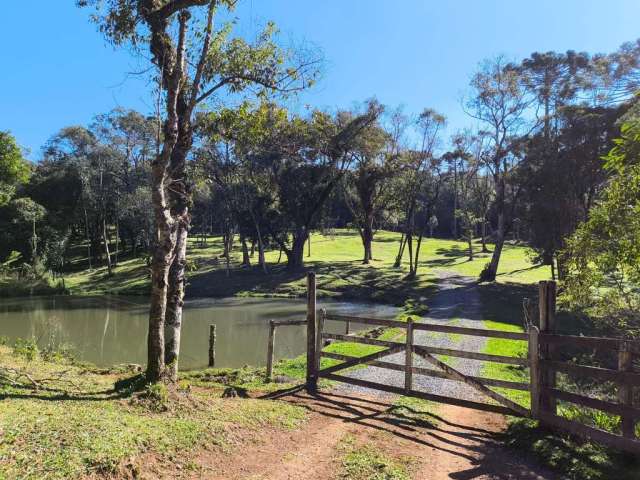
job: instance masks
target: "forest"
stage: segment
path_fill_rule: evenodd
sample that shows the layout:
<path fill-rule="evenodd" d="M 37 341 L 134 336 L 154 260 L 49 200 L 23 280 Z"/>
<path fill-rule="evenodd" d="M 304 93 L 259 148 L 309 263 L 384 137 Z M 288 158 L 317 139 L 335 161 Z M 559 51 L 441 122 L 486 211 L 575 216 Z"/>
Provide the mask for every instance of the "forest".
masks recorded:
<path fill-rule="evenodd" d="M 276 26 L 268 22 L 253 41 L 235 34 L 233 22 L 217 21 L 234 10 L 235 1 L 183 0 L 78 0 L 98 32 L 114 49 L 130 49 L 148 60 L 149 89 L 155 102 L 147 112 L 120 107 L 97 113 L 88 124 L 61 125 L 31 160 L 10 130 L 0 132 L 0 297 L 31 295 L 135 294 L 149 300 L 146 363 L 134 372 L 109 370 L 123 396 L 142 391 L 140 403 L 151 402 L 153 415 L 131 413 L 130 423 L 145 418 L 149 425 L 126 424 L 138 435 L 156 427 L 163 429 L 140 442 L 197 445 L 207 433 L 199 430 L 188 440 L 179 423 L 186 400 L 175 393 L 214 387 L 235 396 L 263 385 L 260 369 L 185 372 L 180 367 L 184 301 L 199 297 L 306 295 L 302 282 L 307 271 L 318 272 L 320 293 L 333 298 L 395 304 L 401 322 L 439 308 L 438 288 L 451 288 L 454 270 L 472 292 L 453 306 L 455 318 L 479 294 L 482 313 L 474 312 L 486 325 L 499 324 L 507 331 L 520 331 L 521 296 L 532 296 L 531 284 L 540 279 L 557 281 L 559 317 L 566 333 L 637 341 L 640 334 L 640 40 L 628 41 L 612 52 L 540 51 L 516 60 L 500 54 L 478 63 L 461 100 L 470 127 L 452 131 L 445 114 L 427 105 L 416 113 L 401 105 L 384 105 L 375 97 L 340 108 L 293 107 L 289 100 L 316 86 L 327 66 L 320 49 L 285 45 Z M 21 366 L 0 350 L 0 398 L 20 398 L 19 388 L 53 392 L 47 385 L 67 377 L 34 379 L 27 369 L 33 359 L 66 363 L 39 343 L 19 340 L 12 350 L 30 361 Z M 602 460 L 597 469 L 587 461 L 570 465 L 546 442 L 525 447 L 571 478 L 606 478 L 606 464 L 624 470 L 629 457 L 566 440 L 562 451 L 571 458 L 593 455 Z M 265 413 L 259 403 L 245 403 L 237 421 L 246 429 L 254 415 L 271 428 L 302 423 L 299 406 Z M 104 465 L 92 458 L 96 471 L 120 475 L 124 452 L 136 449 L 117 436 Z M 300 376 L 302 359 L 283 359 L 275 368 L 285 384 Z M 110 403 L 103 372 L 87 369 L 94 376 L 88 396 Z M 590 392 L 610 402 L 613 387 L 579 382 L 570 384 L 578 393 Z M 195 408 L 185 419 L 217 431 L 221 420 Z M 37 472 L 56 471 L 63 477 L 90 471 L 71 462 L 41 467 Z M 601 428 L 618 431 L 617 422 L 574 410 L 565 411 Z M 502 342 L 483 344 L 484 353 L 526 355 Z M 538 427 L 519 423 L 509 429 L 517 444 Z M 390 473 L 385 477 L 344 475 L 345 480 L 421 478 Z M 506 382 L 522 380 L 522 371 L 492 370 Z M 579 358 L 595 368 L 614 361 L 594 354 Z M 13 457 L 8 475 L 21 473 L 25 461 Z M 353 346 L 328 350 L 336 357 L 351 353 Z M 411 404 L 397 403 L 419 424 Z M 378 337 L 386 342 L 399 332 L 387 331 Z M 391 462 L 387 470 L 412 468 Z M 11 456 L 0 444 L 0 461 Z M 169 410 L 171 421 L 154 417 Z M 16 402 L 11 418 L 21 417 Z M 631 409 L 638 395 L 631 389 Z"/>

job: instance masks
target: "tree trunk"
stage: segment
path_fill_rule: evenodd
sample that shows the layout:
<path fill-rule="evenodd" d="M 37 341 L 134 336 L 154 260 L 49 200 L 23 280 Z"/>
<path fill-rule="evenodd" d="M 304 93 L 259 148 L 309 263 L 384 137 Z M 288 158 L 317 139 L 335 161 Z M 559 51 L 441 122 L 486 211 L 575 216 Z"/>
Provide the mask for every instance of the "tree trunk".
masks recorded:
<path fill-rule="evenodd" d="M 361 236 L 363 244 L 364 249 L 364 253 L 363 264 L 369 264 L 372 259 L 372 242 L 374 234 L 373 231 L 373 218 L 371 215 L 367 215 L 362 229 L 361 230 Z"/>
<path fill-rule="evenodd" d="M 483 219 L 481 227 L 481 235 L 482 249 L 482 253 L 488 253 L 489 251 L 486 245 L 486 225 L 487 223 L 485 219 Z"/>
<path fill-rule="evenodd" d="M 468 247 L 469 261 L 471 261 L 474 259 L 473 244 L 473 229 L 470 228 L 468 231 L 468 239 L 467 237 L 468 243 Z"/>
<path fill-rule="evenodd" d="M 242 266 L 246 267 L 250 267 L 251 265 L 250 257 L 247 243 L 246 242 L 246 238 L 242 235 L 241 234 L 240 243 L 241 241 L 242 251 Z"/>
<path fill-rule="evenodd" d="M 88 218 L 86 207 L 85 205 L 83 208 L 84 209 L 85 225 L 85 231 L 87 243 L 87 257 L 89 269 L 90 272 L 92 269 L 91 254 L 92 256 L 91 247 L 91 243 L 89 231 Z"/>
<path fill-rule="evenodd" d="M 287 257 L 287 269 L 290 271 L 301 271 L 304 267 L 304 247 L 307 240 L 308 234 L 306 231 L 298 231 L 293 237 L 293 242 L 290 250 L 285 250 Z"/>
<path fill-rule="evenodd" d="M 112 268 L 111 257 L 109 248 L 109 244 L 107 232 L 106 221 L 103 216 L 102 227 L 102 238 L 104 245 L 105 256 L 107 267 L 109 277 L 113 274 Z"/>
<path fill-rule="evenodd" d="M 406 244 L 406 237 L 404 231 L 401 236 L 399 248 L 393 267 L 395 268 L 399 268 L 401 264 L 405 246 Z"/>
<path fill-rule="evenodd" d="M 165 323 L 165 357 L 166 375 L 169 380 L 173 382 L 177 381 L 178 365 L 180 346 L 183 304 L 184 306 L 185 280 L 186 250 L 188 231 L 187 221 L 181 219 L 178 228 L 176 238 L 176 242 L 173 259 L 169 270 L 167 298 L 167 305 Z"/>
<path fill-rule="evenodd" d="M 481 279 L 484 281 L 495 281 L 502 250 L 504 245 L 505 233 L 505 221 L 503 213 L 498 213 L 498 226 L 495 235 L 495 244 L 490 263 L 481 274 Z"/>
<path fill-rule="evenodd" d="M 307 257 L 311 257 L 311 235 L 309 234 L 307 241 L 308 250 L 307 254 Z"/>

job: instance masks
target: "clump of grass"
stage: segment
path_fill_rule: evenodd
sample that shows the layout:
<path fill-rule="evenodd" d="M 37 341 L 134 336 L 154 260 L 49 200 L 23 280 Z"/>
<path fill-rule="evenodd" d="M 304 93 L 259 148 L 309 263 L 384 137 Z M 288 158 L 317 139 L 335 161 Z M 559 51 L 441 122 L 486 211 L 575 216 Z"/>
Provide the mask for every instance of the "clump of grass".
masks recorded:
<path fill-rule="evenodd" d="M 32 361 L 36 359 L 39 354 L 39 350 L 37 344 L 34 339 L 17 339 L 13 346 L 13 355 L 26 359 L 28 361 Z"/>
<path fill-rule="evenodd" d="M 412 457 L 393 458 L 382 451 L 372 444 L 358 444 L 357 440 L 352 435 L 348 435 L 341 440 L 338 447 L 342 454 L 342 470 L 338 478 L 345 480 L 410 480 L 411 476 L 411 465 L 415 462 Z"/>
<path fill-rule="evenodd" d="M 634 480 L 640 478 L 640 459 L 623 453 L 617 452 L 594 443 L 581 441 L 567 435 L 560 435 L 541 427 L 534 420 L 518 419 L 512 421 L 503 435 L 503 440 L 508 446 L 517 449 L 530 456 L 538 462 L 562 474 L 563 478 L 574 480 Z"/>

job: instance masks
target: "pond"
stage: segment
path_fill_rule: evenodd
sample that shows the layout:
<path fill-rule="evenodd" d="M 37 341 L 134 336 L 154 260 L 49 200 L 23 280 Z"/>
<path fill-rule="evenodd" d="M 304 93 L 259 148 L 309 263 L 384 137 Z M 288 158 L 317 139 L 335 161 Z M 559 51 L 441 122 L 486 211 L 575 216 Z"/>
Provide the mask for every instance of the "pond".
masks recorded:
<path fill-rule="evenodd" d="M 0 299 L 0 336 L 7 336 L 11 342 L 18 338 L 34 338 L 41 348 L 48 345 L 70 347 L 77 358 L 101 366 L 109 366 L 126 363 L 146 364 L 146 345 L 148 306 L 142 297 L 107 296 L 95 297 L 52 296 Z M 263 366 L 266 362 L 269 319 L 301 319 L 305 318 L 306 304 L 305 300 L 248 298 L 204 299 L 191 299 L 185 303 L 180 362 L 181 369 L 206 368 L 208 355 L 208 332 L 210 324 L 216 324 L 216 367 L 239 367 L 245 365 Z M 285 326 L 277 329 L 274 355 L 277 359 L 295 357 L 305 351 L 306 326 Z M 319 300 L 318 307 L 337 313 L 384 318 L 391 318 L 398 312 L 395 307 L 371 304 Z M 342 332 L 345 325 L 328 322 L 327 331 Z"/>

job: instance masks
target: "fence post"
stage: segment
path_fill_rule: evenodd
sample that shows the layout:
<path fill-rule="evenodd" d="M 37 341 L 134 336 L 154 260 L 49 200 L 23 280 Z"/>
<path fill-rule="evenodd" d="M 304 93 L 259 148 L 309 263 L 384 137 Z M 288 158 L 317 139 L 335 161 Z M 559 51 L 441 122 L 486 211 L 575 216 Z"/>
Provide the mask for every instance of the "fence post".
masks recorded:
<path fill-rule="evenodd" d="M 541 333 L 547 333 L 551 334 L 555 332 L 556 296 L 556 283 L 553 281 L 541 281 L 539 284 L 539 324 Z M 557 403 L 554 397 L 543 390 L 541 393 L 540 410 L 557 415 Z M 540 374 L 542 388 L 555 388 L 556 384 L 556 372 L 552 369 L 542 368 Z M 553 356 L 553 350 L 551 346 L 547 345 L 543 345 L 539 348 L 540 352 L 540 359 L 545 360 L 550 360 Z"/>
<path fill-rule="evenodd" d="M 215 366 L 215 353 L 216 331 L 216 324 L 209 324 L 209 342 L 208 361 L 208 365 L 210 368 Z"/>
<path fill-rule="evenodd" d="M 618 355 L 618 370 L 622 372 L 632 370 L 632 353 L 629 345 L 626 341 L 620 343 L 620 349 Z M 631 407 L 633 404 L 633 388 L 631 384 L 627 384 L 624 380 L 620 380 L 618 388 L 618 400 L 620 404 Z M 622 434 L 625 438 L 635 439 L 635 418 L 632 416 L 623 414 L 621 418 Z"/>
<path fill-rule="evenodd" d="M 541 399 L 541 382 L 539 362 L 540 351 L 539 350 L 539 331 L 537 327 L 533 325 L 529 325 L 529 343 L 530 381 L 530 398 L 532 418 L 539 418 L 540 405 Z"/>
<path fill-rule="evenodd" d="M 315 393 L 317 390 L 317 372 L 315 367 L 316 363 L 316 357 L 315 353 L 316 345 L 316 277 L 315 272 L 309 272 L 307 276 L 307 351 L 306 386 L 308 392 Z"/>
<path fill-rule="evenodd" d="M 413 336 L 414 326 L 412 317 L 407 319 L 406 336 L 405 359 L 405 392 L 409 393 L 412 388 L 412 384 L 413 352 Z"/>
<path fill-rule="evenodd" d="M 316 357 L 315 366 L 316 376 L 320 370 L 321 358 L 321 354 L 323 347 L 323 342 L 322 335 L 324 328 L 326 313 L 326 309 L 321 309 L 317 324 L 316 339 L 316 347 L 315 351 Z"/>
<path fill-rule="evenodd" d="M 274 321 L 270 319 L 269 324 L 269 332 L 267 353 L 267 357 L 266 376 L 268 381 L 272 381 L 273 371 L 274 349 L 276 326 Z"/>
<path fill-rule="evenodd" d="M 350 320 L 347 320 L 345 323 L 345 334 L 348 335 L 350 334 Z"/>

